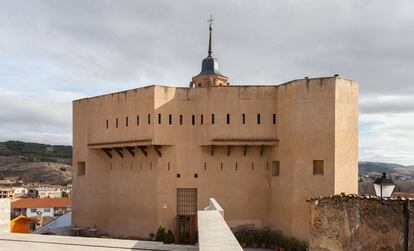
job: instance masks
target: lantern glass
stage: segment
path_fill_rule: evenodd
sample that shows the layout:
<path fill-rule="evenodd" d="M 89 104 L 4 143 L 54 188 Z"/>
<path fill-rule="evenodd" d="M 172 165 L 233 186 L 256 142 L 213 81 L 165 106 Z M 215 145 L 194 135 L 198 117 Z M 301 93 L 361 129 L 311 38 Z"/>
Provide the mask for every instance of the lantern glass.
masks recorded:
<path fill-rule="evenodd" d="M 384 198 L 391 197 L 392 194 L 395 187 L 395 184 L 391 184 L 387 183 L 385 184 L 374 184 L 374 186 L 375 192 L 378 197 Z"/>

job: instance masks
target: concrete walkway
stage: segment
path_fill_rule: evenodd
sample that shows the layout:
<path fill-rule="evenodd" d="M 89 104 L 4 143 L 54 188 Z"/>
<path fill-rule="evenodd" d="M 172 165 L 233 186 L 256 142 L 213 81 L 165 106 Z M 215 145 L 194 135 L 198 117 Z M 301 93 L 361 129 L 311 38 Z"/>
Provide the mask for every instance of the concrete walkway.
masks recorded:
<path fill-rule="evenodd" d="M 127 240 L 111 239 L 95 238 L 77 237 L 59 236 L 45 235 L 25 234 L 8 234 L 0 233 L 0 251 L 18 250 L 49 251 L 64 251 L 73 250 L 88 251 L 95 250 L 99 251 L 110 250 L 131 250 L 154 251 L 195 251 L 199 249 L 195 246 L 175 245 L 169 245 L 158 242 Z"/>

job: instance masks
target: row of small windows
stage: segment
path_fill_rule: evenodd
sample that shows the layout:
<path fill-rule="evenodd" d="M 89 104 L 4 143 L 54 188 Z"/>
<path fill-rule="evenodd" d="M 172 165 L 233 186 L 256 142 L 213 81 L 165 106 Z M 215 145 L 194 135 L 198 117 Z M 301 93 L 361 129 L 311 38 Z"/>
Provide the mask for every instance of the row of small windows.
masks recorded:
<path fill-rule="evenodd" d="M 240 120 L 241 124 L 246 124 L 246 114 L 241 114 L 241 116 Z M 261 124 L 261 115 L 259 112 L 256 116 L 256 122 L 257 124 Z M 231 114 L 226 114 L 226 124 L 231 124 Z M 172 125 L 173 121 L 173 117 L 171 113 L 168 116 L 168 125 Z M 191 124 L 194 125 L 196 124 L 196 115 L 191 115 Z M 211 114 L 211 124 L 215 125 L 215 114 Z M 272 114 L 272 123 L 276 125 L 276 114 Z M 183 125 L 183 115 L 179 115 L 179 125 Z M 158 117 L 158 124 L 162 124 L 162 116 L 159 112 Z M 203 125 L 204 123 L 204 116 L 202 113 L 200 116 L 200 124 Z M 140 124 L 140 117 L 138 114 L 136 117 L 136 125 L 139 126 Z M 147 123 L 151 125 L 151 114 L 148 114 L 147 119 Z M 125 119 L 125 126 L 128 127 L 129 125 L 129 119 L 127 116 Z M 115 127 L 118 128 L 119 126 L 119 120 L 117 117 L 115 120 Z M 107 118 L 106 123 L 106 128 L 109 129 L 109 121 Z"/>
<path fill-rule="evenodd" d="M 313 160 L 313 175 L 316 176 L 323 176 L 324 174 L 324 160 Z M 271 176 L 276 177 L 280 176 L 280 161 L 272 161 L 271 164 Z M 82 176 L 85 175 L 86 171 L 86 167 L 85 162 L 78 162 L 77 164 L 78 172 L 77 170 L 78 176 Z M 208 170 L 207 169 L 207 164 L 208 163 L 204 162 L 204 171 Z M 235 169 L 237 172 L 238 168 L 238 164 L 236 161 L 235 165 Z M 254 166 L 254 162 L 252 162 L 251 165 L 251 169 L 254 170 L 255 164 Z M 266 169 L 269 170 L 269 162 L 266 162 Z M 220 170 L 223 170 L 223 164 L 221 161 L 220 166 Z M 168 171 L 170 171 L 170 166 L 171 168 L 170 162 L 168 162 Z M 194 178 L 198 178 L 198 174 L 194 174 Z M 180 178 L 180 173 L 177 173 L 177 178 Z M 150 164 L 151 170 L 152 168 L 152 161 Z M 141 165 L 140 163 L 140 167 L 141 169 Z"/>

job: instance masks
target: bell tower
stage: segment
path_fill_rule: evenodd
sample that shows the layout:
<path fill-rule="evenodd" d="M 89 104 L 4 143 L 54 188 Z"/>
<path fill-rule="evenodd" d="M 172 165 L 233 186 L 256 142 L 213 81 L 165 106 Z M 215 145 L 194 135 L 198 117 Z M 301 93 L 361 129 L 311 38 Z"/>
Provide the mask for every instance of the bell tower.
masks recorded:
<path fill-rule="evenodd" d="M 197 75 L 193 77 L 190 83 L 190 87 L 206 87 L 225 86 L 229 85 L 228 81 L 228 77 L 222 75 L 219 71 L 219 64 L 217 59 L 212 56 L 212 24 L 214 20 L 210 14 L 210 20 L 206 20 L 210 23 L 209 25 L 209 39 L 208 56 L 202 60 L 202 65 L 201 72 Z"/>

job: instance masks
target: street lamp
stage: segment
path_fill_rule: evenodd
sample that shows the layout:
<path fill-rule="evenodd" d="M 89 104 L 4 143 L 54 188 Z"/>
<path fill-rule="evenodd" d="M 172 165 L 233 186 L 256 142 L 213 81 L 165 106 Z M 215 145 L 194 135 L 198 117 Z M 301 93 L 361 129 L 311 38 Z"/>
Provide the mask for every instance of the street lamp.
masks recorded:
<path fill-rule="evenodd" d="M 383 205 L 383 198 L 386 198 L 391 197 L 395 187 L 395 183 L 391 179 L 387 177 L 386 173 L 383 173 L 382 177 L 375 180 L 374 183 L 374 187 L 376 195 L 381 198 L 381 202 Z M 403 225 L 403 249 L 404 251 L 408 251 L 408 241 L 409 225 L 410 203 L 409 199 L 407 197 L 403 205 L 404 205 L 403 210 L 404 221 Z"/>
<path fill-rule="evenodd" d="M 392 180 L 392 179 L 387 178 L 387 177 L 386 173 L 383 173 L 382 177 L 375 180 L 374 183 L 374 187 L 376 195 L 381 198 L 381 202 L 384 197 L 386 198 L 391 197 L 392 194 L 395 187 L 395 183 Z"/>

